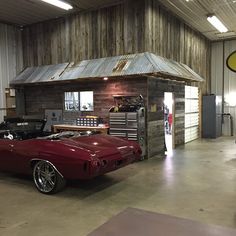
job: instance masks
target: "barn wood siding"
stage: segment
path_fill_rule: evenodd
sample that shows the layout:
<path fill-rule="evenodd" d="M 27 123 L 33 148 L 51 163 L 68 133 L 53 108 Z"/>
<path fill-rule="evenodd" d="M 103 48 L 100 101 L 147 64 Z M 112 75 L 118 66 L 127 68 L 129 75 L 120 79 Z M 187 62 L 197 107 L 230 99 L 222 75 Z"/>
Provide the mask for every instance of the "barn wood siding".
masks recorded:
<path fill-rule="evenodd" d="M 105 81 L 93 81 L 93 83 L 81 82 L 76 82 L 64 84 L 47 85 L 33 86 L 29 86 L 25 87 L 25 92 L 26 114 L 29 115 L 41 115 L 45 113 L 45 109 L 63 109 L 64 103 L 64 92 L 73 91 L 94 91 L 94 112 L 63 112 L 64 119 L 76 119 L 80 115 L 94 115 L 99 116 L 105 119 L 108 122 L 109 110 L 114 103 L 113 95 L 133 95 L 135 96 L 141 94 L 145 99 L 147 96 L 147 87 L 146 78 L 137 78 L 135 79 L 120 79 Z"/>
<path fill-rule="evenodd" d="M 203 36 L 186 25 L 160 5 L 157 0 L 126 0 L 124 4 L 87 12 L 81 12 L 77 14 L 26 27 L 23 32 L 24 67 L 45 64 L 55 64 L 70 61 L 78 62 L 84 59 L 92 59 L 148 51 L 164 57 L 185 63 L 207 80 L 202 86 L 203 94 L 210 91 L 210 41 Z"/>
<path fill-rule="evenodd" d="M 185 103 L 184 99 L 185 95 L 185 88 L 183 83 L 177 83 L 179 82 L 160 80 L 162 79 L 149 78 L 147 88 L 148 86 L 148 107 L 147 118 L 148 152 L 150 157 L 157 154 L 164 153 L 164 147 L 165 149 L 164 143 L 165 139 L 164 126 L 164 113 L 163 109 L 164 99 L 164 92 L 172 92 L 174 97 L 175 106 L 174 127 L 175 145 L 179 145 L 184 144 L 184 117 Z M 151 112 L 151 106 L 156 104 L 156 112 Z"/>

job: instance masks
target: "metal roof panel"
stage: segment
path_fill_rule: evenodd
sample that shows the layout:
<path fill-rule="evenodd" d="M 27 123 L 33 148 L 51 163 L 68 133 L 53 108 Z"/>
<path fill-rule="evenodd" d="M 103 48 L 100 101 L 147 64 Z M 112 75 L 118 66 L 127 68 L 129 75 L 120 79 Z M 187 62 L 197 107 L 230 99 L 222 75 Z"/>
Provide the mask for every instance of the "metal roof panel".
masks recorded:
<path fill-rule="evenodd" d="M 142 75 L 157 75 L 172 78 L 178 77 L 180 79 L 200 82 L 205 80 L 186 65 L 156 55 L 151 53 L 146 52 L 143 53 L 97 59 L 87 60 L 82 61 L 78 64 L 68 63 L 35 67 L 28 68 L 25 70 L 13 80 L 12 84 L 24 84 L 46 82 L 54 81 L 77 80 L 84 78 L 93 78 L 114 77 Z"/>

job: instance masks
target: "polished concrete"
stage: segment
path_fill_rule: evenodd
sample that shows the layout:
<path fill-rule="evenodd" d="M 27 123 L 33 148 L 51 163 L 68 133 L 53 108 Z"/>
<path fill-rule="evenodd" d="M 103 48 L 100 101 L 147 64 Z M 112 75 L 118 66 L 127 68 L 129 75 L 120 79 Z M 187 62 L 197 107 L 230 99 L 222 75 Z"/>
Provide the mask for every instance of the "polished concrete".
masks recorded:
<path fill-rule="evenodd" d="M 133 207 L 199 221 L 206 223 L 236 228 L 236 145 L 233 138 L 220 138 L 216 140 L 198 140 L 178 148 L 171 154 L 164 159 L 160 158 L 153 158 L 147 161 L 136 163 L 114 172 L 90 181 L 79 181 L 73 182 L 62 192 L 53 196 L 49 196 L 38 193 L 34 188 L 31 179 L 20 176 L 0 174 L 0 236 L 26 236 L 30 235 L 39 236 L 51 235 L 82 236 L 86 235 L 112 217 L 128 207 Z"/>
<path fill-rule="evenodd" d="M 223 227 L 210 224 L 200 223 L 200 222 L 182 218 L 163 214 L 158 213 L 134 208 L 128 208 L 123 211 L 117 215 L 111 218 L 111 219 L 88 235 L 89 236 L 119 236 L 123 235 L 132 236 L 193 236 L 236 236 L 236 229 Z"/>

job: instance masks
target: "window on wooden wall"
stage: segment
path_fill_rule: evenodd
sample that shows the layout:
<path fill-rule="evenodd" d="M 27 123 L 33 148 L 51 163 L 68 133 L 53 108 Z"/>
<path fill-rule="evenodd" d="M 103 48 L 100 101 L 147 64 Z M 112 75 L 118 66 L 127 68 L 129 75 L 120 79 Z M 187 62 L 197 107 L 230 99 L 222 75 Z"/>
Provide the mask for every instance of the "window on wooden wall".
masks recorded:
<path fill-rule="evenodd" d="M 65 110 L 68 111 L 79 111 L 79 92 L 65 92 Z"/>
<path fill-rule="evenodd" d="M 93 92 L 91 91 L 87 91 L 83 92 L 80 92 L 80 111 L 92 111 L 94 110 L 93 97 Z"/>
<path fill-rule="evenodd" d="M 64 107 L 65 111 L 93 111 L 94 109 L 93 95 L 93 91 L 82 91 L 80 92 L 65 92 L 64 95 Z"/>

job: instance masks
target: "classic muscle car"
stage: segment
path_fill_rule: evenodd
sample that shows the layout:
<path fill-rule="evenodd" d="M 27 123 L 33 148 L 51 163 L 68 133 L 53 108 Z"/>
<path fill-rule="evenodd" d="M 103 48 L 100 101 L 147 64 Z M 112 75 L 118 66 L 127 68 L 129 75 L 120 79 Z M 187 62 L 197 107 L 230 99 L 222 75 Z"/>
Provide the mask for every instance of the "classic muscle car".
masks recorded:
<path fill-rule="evenodd" d="M 55 193 L 61 190 L 64 186 L 67 179 L 89 179 L 98 176 L 125 166 L 141 158 L 141 149 L 137 143 L 123 139 L 114 137 L 107 135 L 103 135 L 93 132 L 65 132 L 49 135 L 42 132 L 46 121 L 38 119 L 30 119 L 12 118 L 6 120 L 0 124 L 0 171 L 12 172 L 26 174 L 32 174 L 36 188 L 42 193 L 49 194 Z"/>

